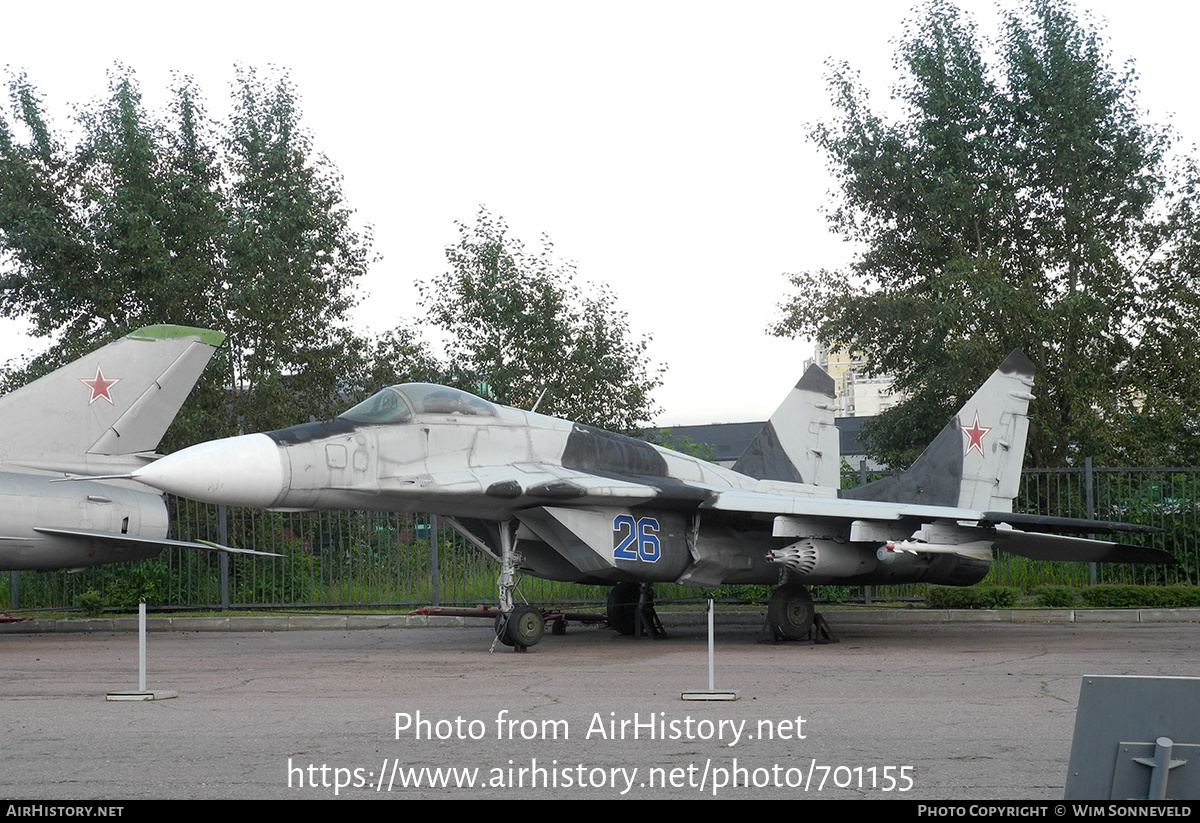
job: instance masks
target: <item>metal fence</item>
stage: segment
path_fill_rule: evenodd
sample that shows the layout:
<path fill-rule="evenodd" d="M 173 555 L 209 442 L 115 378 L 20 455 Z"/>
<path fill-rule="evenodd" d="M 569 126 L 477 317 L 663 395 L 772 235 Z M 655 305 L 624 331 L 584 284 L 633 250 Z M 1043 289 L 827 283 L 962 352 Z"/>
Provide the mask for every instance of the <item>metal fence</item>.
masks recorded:
<path fill-rule="evenodd" d="M 1179 562 L 1178 567 L 1120 564 L 1040 563 L 1002 554 L 987 581 L 1027 589 L 1037 585 L 1062 585 L 1081 586 L 1101 583 L 1147 585 L 1197 584 L 1200 580 L 1200 468 L 1093 468 L 1087 459 L 1083 468 L 1029 470 L 1024 473 L 1021 494 L 1013 506 L 1019 511 L 1065 517 L 1083 517 L 1140 524 L 1162 528 L 1163 532 L 1151 535 L 1097 536 L 1104 539 L 1168 550 Z"/>
<path fill-rule="evenodd" d="M 177 609 L 404 606 L 493 603 L 499 566 L 442 523 L 431 516 L 358 511 L 282 513 L 224 507 L 171 499 L 171 538 L 192 541 L 201 540 L 283 554 L 278 558 L 243 556 L 170 547 L 154 559 L 87 569 L 78 572 L 14 573 L 0 584 L 0 606 L 28 609 L 73 608 L 81 595 L 94 591 L 109 606 L 132 609 L 143 596 L 149 605 Z M 608 590 L 527 578 L 519 591 L 530 602 L 583 602 L 602 599 Z M 18 577 L 14 599 L 13 578 Z"/>
<path fill-rule="evenodd" d="M 1129 468 L 1094 468 L 1088 458 L 1082 467 L 1061 469 L 1032 469 L 1024 471 L 1020 491 L 1014 503 L 1014 511 L 1052 516 L 1087 518 L 1149 525 L 1163 529 L 1163 533 L 1142 535 L 1096 535 L 1100 539 L 1168 550 L 1180 563 L 1175 567 L 1122 564 L 1036 561 L 998 551 L 987 578 L 980 585 L 1009 586 L 1029 595 L 1039 586 L 1084 586 L 1100 584 L 1167 585 L 1200 584 L 1200 468 L 1143 467 Z M 925 585 L 877 587 L 872 594 L 880 598 L 924 597 Z M 845 477 L 850 487 L 872 477 L 862 469 Z"/>
<path fill-rule="evenodd" d="M 176 609 L 211 609 L 281 607 L 399 607 L 494 604 L 498 565 L 433 516 L 376 512 L 282 513 L 220 507 L 171 499 L 172 537 L 184 540 L 205 540 L 283 554 L 275 559 L 168 549 L 152 560 L 104 566 L 77 572 L 0 574 L 0 608 L 72 609 L 83 594 L 95 592 L 109 607 L 133 609 L 142 597 L 152 606 Z M 1013 586 L 1028 594 L 1041 585 L 1083 586 L 1095 583 L 1194 584 L 1200 581 L 1200 515 L 1200 468 L 1093 469 L 1089 461 L 1080 469 L 1026 470 L 1015 508 L 1023 512 L 1148 524 L 1165 529 L 1161 534 L 1130 537 L 1129 541 L 1168 550 L 1181 562 L 1174 568 L 1110 564 L 1044 563 L 1000 553 L 983 585 Z M 552 604 L 600 604 L 608 588 L 524 578 L 519 594 L 529 602 Z M 917 598 L 925 596 L 924 585 L 877 587 L 869 594 L 876 598 Z M 703 589 L 663 585 L 658 593 L 661 600 L 705 597 Z M 734 598 L 764 595 L 766 587 L 728 586 L 717 594 Z M 859 588 L 823 587 L 817 592 L 844 599 L 863 596 Z M 847 482 L 854 485 L 862 476 L 857 472 Z"/>

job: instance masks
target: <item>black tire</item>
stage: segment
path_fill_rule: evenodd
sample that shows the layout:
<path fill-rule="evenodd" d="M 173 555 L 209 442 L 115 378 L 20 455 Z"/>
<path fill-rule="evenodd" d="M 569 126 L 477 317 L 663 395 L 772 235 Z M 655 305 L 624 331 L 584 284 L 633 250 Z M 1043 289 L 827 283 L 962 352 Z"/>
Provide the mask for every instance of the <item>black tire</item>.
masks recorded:
<path fill-rule="evenodd" d="M 639 583 L 623 582 L 615 585 L 610 591 L 607 601 L 607 616 L 609 627 L 622 635 L 628 636 L 635 634 L 636 624 L 635 617 L 640 595 Z"/>
<path fill-rule="evenodd" d="M 558 636 L 566 635 L 567 627 L 566 620 L 560 619 L 551 622 L 551 631 L 553 635 Z"/>
<path fill-rule="evenodd" d="M 815 611 L 811 595 L 805 586 L 797 584 L 786 584 L 776 588 L 771 597 L 768 608 L 768 621 L 773 631 L 781 638 L 792 640 L 798 640 L 807 638 L 813 623 Z"/>
<path fill-rule="evenodd" d="M 527 648 L 535 645 L 544 637 L 545 623 L 541 610 L 530 605 L 516 607 L 508 618 L 507 633 L 512 645 Z"/>

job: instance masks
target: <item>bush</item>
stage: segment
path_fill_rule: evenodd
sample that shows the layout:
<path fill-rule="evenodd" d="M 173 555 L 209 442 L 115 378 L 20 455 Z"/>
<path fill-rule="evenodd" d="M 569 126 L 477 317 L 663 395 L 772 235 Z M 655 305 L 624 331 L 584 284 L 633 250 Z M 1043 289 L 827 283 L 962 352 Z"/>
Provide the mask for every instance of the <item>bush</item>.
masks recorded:
<path fill-rule="evenodd" d="M 926 606 L 930 608 L 963 609 L 986 609 L 1009 608 L 1015 605 L 1017 598 L 1017 589 L 1008 587 L 953 587 L 931 586 L 926 597 Z"/>
<path fill-rule="evenodd" d="M 76 597 L 76 606 L 86 615 L 90 617 L 98 617 L 103 613 L 104 603 L 102 595 L 93 589 L 90 589 Z"/>
<path fill-rule="evenodd" d="M 930 586 L 925 601 L 926 606 L 930 608 L 971 608 L 974 602 L 973 593 L 968 589 Z"/>
<path fill-rule="evenodd" d="M 711 594 L 715 600 L 724 601 L 731 601 L 745 603 L 769 603 L 774 586 L 747 584 L 724 584 L 711 590 Z M 668 597 L 659 595 L 660 599 L 664 600 Z"/>
<path fill-rule="evenodd" d="M 860 591 L 858 587 L 839 585 L 822 585 L 811 589 L 815 601 L 829 605 L 842 603 L 855 597 Z"/>
<path fill-rule="evenodd" d="M 110 605 L 122 612 L 137 612 L 140 602 L 145 601 L 148 606 L 156 606 L 166 601 L 172 588 L 174 573 L 163 559 L 154 559 L 132 564 L 121 570 L 123 574 L 110 580 L 104 592 Z"/>
<path fill-rule="evenodd" d="M 1015 606 L 1018 598 L 1018 592 L 1015 588 L 994 586 L 976 589 L 978 596 L 978 604 L 976 608 L 990 609 L 1011 608 Z"/>
<path fill-rule="evenodd" d="M 1071 586 L 1049 585 L 1038 587 L 1035 591 L 1035 599 L 1038 606 L 1045 608 L 1068 608 L 1074 606 L 1078 600 L 1079 595 L 1077 590 Z"/>
<path fill-rule="evenodd" d="M 1200 606 L 1200 588 L 1180 585 L 1170 586 L 1148 586 L 1105 584 L 1084 589 L 1081 594 L 1086 606 L 1094 608 L 1179 608 Z"/>

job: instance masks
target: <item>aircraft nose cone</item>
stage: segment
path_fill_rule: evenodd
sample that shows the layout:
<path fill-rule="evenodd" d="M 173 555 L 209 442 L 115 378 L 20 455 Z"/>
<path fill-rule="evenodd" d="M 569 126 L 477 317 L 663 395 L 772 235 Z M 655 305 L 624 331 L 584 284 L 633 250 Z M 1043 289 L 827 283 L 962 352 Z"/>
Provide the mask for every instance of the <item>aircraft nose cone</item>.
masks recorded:
<path fill-rule="evenodd" d="M 287 492 L 287 483 L 281 451 L 277 444 L 264 434 L 252 434 L 198 444 L 166 456 L 132 473 L 134 479 L 165 492 L 204 502 L 251 507 L 270 507 Z"/>

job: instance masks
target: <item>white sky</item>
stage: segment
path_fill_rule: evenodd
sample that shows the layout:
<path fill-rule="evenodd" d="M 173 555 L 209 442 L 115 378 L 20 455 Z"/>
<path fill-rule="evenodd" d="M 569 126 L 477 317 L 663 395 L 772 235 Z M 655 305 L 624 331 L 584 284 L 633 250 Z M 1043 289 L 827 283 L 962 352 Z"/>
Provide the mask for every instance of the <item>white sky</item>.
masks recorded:
<path fill-rule="evenodd" d="M 892 45 L 911 4 L 878 0 L 838 4 L 640 0 L 509 2 L 474 0 L 313 3 L 283 2 L 46 2 L 5 5 L 2 61 L 27 71 L 61 125 L 68 124 L 69 107 L 104 95 L 107 69 L 117 60 L 136 70 L 147 106 L 160 111 L 173 69 L 196 77 L 213 116 L 225 113 L 234 63 L 290 68 L 314 142 L 344 174 L 344 194 L 363 222 L 373 224 L 379 261 L 362 284 L 365 299 L 354 317 L 376 333 L 417 315 L 415 283 L 444 271 L 443 248 L 456 239 L 455 221 L 471 222 L 484 204 L 531 247 L 546 233 L 561 257 L 576 261 L 581 279 L 610 283 L 636 332 L 653 334 L 651 359 L 666 366 L 658 425 L 764 420 L 794 382 L 813 347 L 805 342 L 771 338 L 765 331 L 788 292 L 784 272 L 843 265 L 851 251 L 829 232 L 820 210 L 833 186 L 823 159 L 805 139 L 806 125 L 830 116 L 823 64 L 829 56 L 859 68 L 878 106 L 893 85 Z M 1155 122 L 1171 121 L 1187 145 L 1200 138 L 1191 56 L 1200 6 L 1165 0 L 1097 0 L 1079 5 L 1105 20 L 1115 62 L 1137 59 L 1142 104 Z M 38 347 L 9 324 L 0 336 L 0 361 Z M 983 32 L 995 31 L 998 5 L 967 0 Z"/>

